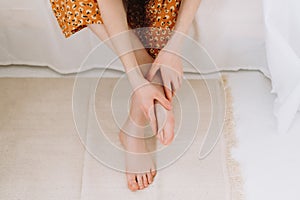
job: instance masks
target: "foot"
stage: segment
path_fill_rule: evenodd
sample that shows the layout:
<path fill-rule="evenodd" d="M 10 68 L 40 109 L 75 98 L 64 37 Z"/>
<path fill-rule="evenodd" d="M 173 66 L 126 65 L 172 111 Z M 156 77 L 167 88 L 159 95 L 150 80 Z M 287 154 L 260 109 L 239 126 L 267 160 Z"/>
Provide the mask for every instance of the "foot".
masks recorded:
<path fill-rule="evenodd" d="M 153 181 L 156 174 L 155 165 L 151 157 L 148 153 L 146 146 L 145 139 L 141 138 L 144 134 L 144 128 L 139 126 L 132 122 L 127 122 L 131 120 L 127 120 L 126 124 L 124 126 L 123 130 L 120 131 L 119 136 L 121 142 L 126 151 L 126 175 L 127 179 L 128 187 L 131 191 L 141 190 L 148 187 Z"/>
<path fill-rule="evenodd" d="M 157 103 L 155 105 L 155 110 L 157 119 L 158 129 L 157 137 L 163 145 L 168 145 L 172 142 L 174 137 L 174 133 L 175 123 L 173 110 L 169 111 L 164 108 L 161 104 Z"/>

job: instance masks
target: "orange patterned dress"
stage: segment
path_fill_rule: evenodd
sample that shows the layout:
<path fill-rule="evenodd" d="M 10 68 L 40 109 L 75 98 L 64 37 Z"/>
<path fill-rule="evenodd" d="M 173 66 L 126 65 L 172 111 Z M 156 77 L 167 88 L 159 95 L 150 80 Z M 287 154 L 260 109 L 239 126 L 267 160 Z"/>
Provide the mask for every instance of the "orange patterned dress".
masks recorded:
<path fill-rule="evenodd" d="M 155 58 L 159 52 L 159 50 L 165 46 L 171 35 L 175 25 L 181 2 L 181 0 L 123 0 L 124 7 L 126 11 L 128 24 L 131 29 L 133 29 L 151 56 Z M 68 37 L 84 28 L 89 24 L 101 24 L 107 22 L 103 22 L 97 0 L 50 0 L 53 12 L 64 35 Z"/>

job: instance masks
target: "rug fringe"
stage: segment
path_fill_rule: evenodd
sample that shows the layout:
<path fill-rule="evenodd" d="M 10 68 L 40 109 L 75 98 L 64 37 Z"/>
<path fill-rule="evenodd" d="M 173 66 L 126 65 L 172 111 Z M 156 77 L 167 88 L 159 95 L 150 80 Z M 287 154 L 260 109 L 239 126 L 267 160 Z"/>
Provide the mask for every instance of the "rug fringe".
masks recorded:
<path fill-rule="evenodd" d="M 233 99 L 231 91 L 231 89 L 228 85 L 228 81 L 227 76 L 223 75 L 222 74 L 222 78 L 225 91 L 226 107 L 225 123 L 223 131 L 223 135 L 225 142 L 225 156 L 230 185 L 231 193 L 231 199 L 234 200 L 243 200 L 244 198 L 244 191 L 243 189 L 244 183 L 240 168 L 240 164 L 233 158 L 231 152 L 232 148 L 237 146 L 237 139 L 235 133 L 235 126 L 233 110 Z"/>

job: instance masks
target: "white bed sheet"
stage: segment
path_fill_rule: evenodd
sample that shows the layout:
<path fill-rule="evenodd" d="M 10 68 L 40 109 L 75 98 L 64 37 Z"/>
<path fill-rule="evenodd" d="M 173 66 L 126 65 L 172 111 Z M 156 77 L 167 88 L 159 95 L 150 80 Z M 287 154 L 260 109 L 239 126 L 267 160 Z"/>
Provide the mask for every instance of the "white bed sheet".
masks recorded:
<path fill-rule="evenodd" d="M 26 1 L 16 0 L 0 1 L 0 16 L 2 20 L 0 22 L 0 64 L 23 64 L 48 66 L 61 73 L 69 73 L 78 71 L 80 64 L 86 56 L 100 41 L 87 28 L 68 39 L 65 39 L 54 17 L 49 0 L 32 0 Z M 262 9 L 262 0 L 203 0 L 202 2 L 191 32 L 191 36 L 204 46 L 218 67 L 216 68 L 207 70 L 206 72 L 222 70 L 257 69 L 269 75 L 266 63 L 264 29 Z M 123 70 L 121 65 L 117 65 L 115 69 Z M 96 66 L 87 66 L 85 69 L 91 68 Z M 98 67 L 104 67 L 100 62 Z M 184 71 L 191 71 L 187 67 Z"/>

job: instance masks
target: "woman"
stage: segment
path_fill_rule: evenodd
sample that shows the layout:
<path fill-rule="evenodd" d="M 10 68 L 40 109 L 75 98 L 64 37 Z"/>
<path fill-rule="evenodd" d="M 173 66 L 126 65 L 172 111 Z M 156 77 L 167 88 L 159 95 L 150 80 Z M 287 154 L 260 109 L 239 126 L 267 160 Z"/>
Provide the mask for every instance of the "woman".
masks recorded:
<path fill-rule="evenodd" d="M 172 54 L 169 50 L 176 51 L 180 48 L 181 34 L 187 34 L 201 0 L 122 0 L 72 0 L 50 0 L 53 11 L 64 34 L 68 37 L 86 27 L 90 28 L 102 41 L 109 39 L 108 45 L 114 50 L 121 60 L 133 89 L 132 102 L 130 111 L 130 115 L 119 135 L 122 143 L 127 151 L 138 153 L 147 153 L 146 143 L 143 139 L 143 126 L 150 121 L 153 131 L 161 142 L 166 145 L 170 144 L 174 136 L 174 118 L 171 103 L 173 97 L 176 91 L 180 88 L 183 72 L 181 58 L 175 54 Z M 150 157 L 143 157 L 142 160 L 127 159 L 127 167 L 128 171 L 127 175 L 128 188 L 133 191 L 143 189 L 153 182 L 156 172 L 154 164 Z M 143 163 L 142 169 L 136 170 L 137 168 L 138 163 Z M 134 35 L 127 31 L 134 28 Z M 136 173 L 131 173 L 134 168 Z M 160 122 L 165 119 L 164 123 Z M 145 65 L 149 67 L 141 67 Z"/>

